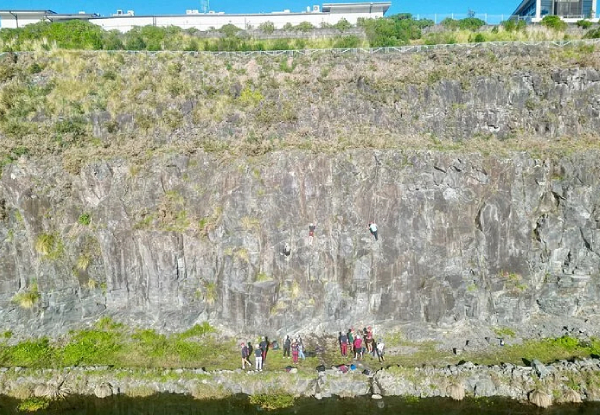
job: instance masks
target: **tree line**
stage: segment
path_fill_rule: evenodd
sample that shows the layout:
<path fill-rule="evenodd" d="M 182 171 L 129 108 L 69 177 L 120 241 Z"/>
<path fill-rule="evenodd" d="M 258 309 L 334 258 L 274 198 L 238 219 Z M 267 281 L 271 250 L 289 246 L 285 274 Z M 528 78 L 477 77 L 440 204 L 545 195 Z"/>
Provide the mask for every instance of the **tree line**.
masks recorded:
<path fill-rule="evenodd" d="M 354 26 L 344 19 L 334 25 L 323 24 L 321 28 L 335 29 L 336 35 L 329 32 L 321 38 L 306 39 L 301 36 L 294 36 L 292 32 L 307 32 L 318 30 L 310 22 L 304 22 L 295 26 L 288 24 L 282 29 L 277 30 L 272 22 L 267 22 L 245 31 L 229 23 L 216 31 L 202 32 L 195 28 L 183 29 L 175 26 L 165 27 L 148 26 L 136 27 L 125 33 L 114 30 L 107 31 L 93 23 L 77 20 L 62 22 L 40 22 L 15 29 L 0 29 L 0 50 L 5 52 L 28 50 L 39 48 L 48 49 L 53 48 L 87 50 L 122 50 L 145 51 L 177 50 L 192 51 L 231 51 L 280 50 L 314 48 L 345 48 L 399 46 L 421 40 L 425 44 L 442 43 L 456 43 L 456 36 L 424 36 L 424 29 L 435 25 L 434 21 L 427 19 L 416 19 L 410 14 L 404 13 L 376 19 L 362 19 Z M 440 23 L 446 33 L 461 31 L 473 32 L 467 41 L 476 42 L 495 40 L 492 35 L 485 35 L 479 32 L 486 22 L 474 16 L 461 19 L 446 18 Z M 546 16 L 541 24 L 558 31 L 564 31 L 567 24 L 555 16 Z M 499 25 L 507 32 L 525 31 L 525 21 L 509 20 Z M 590 28 L 592 22 L 583 20 L 576 25 L 586 29 Z M 282 31 L 282 37 L 273 39 L 268 36 L 277 31 Z M 597 30 L 591 29 L 585 37 L 598 37 Z M 359 33 L 349 30 L 356 27 L 360 29 Z"/>

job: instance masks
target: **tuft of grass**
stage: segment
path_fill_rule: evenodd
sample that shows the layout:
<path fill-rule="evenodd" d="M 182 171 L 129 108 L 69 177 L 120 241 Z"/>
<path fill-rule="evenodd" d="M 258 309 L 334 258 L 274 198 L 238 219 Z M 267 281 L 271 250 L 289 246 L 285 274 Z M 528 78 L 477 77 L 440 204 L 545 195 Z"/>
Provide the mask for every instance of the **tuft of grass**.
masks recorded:
<path fill-rule="evenodd" d="M 215 282 L 210 282 L 205 285 L 205 299 L 207 303 L 211 305 L 214 304 L 217 298 L 217 286 Z"/>
<path fill-rule="evenodd" d="M 241 219 L 241 223 L 244 230 L 249 231 L 256 230 L 260 229 L 260 220 L 257 218 L 246 216 L 245 216 Z"/>
<path fill-rule="evenodd" d="M 80 255 L 77 259 L 76 266 L 77 269 L 81 271 L 86 271 L 90 264 L 92 259 L 90 255 L 86 253 Z"/>
<path fill-rule="evenodd" d="M 256 276 L 256 282 L 262 282 L 269 281 L 273 280 L 273 277 L 263 272 L 259 272 Z"/>
<path fill-rule="evenodd" d="M 499 337 L 508 337 L 515 338 L 515 331 L 507 327 L 497 327 L 499 328 L 494 328 L 494 333 Z"/>
<path fill-rule="evenodd" d="M 295 279 L 292 284 L 291 291 L 291 295 L 292 299 L 297 299 L 300 294 L 300 286 L 299 284 Z"/>
<path fill-rule="evenodd" d="M 36 240 L 35 247 L 36 251 L 44 257 L 50 260 L 55 260 L 59 258 L 63 255 L 64 251 L 64 246 L 62 241 L 60 237 L 55 233 L 47 234 L 49 233 L 43 233 L 38 236 Z"/>
<path fill-rule="evenodd" d="M 84 213 L 80 215 L 78 219 L 78 223 L 82 225 L 87 226 L 91 223 L 91 217 L 89 213 Z"/>
<path fill-rule="evenodd" d="M 91 278 L 90 278 L 87 283 L 86 286 L 87 284 L 88 289 L 93 290 L 95 290 L 96 289 L 98 285 L 97 281 Z"/>
<path fill-rule="evenodd" d="M 12 301 L 17 304 L 22 308 L 27 309 L 31 309 L 35 305 L 36 305 L 40 298 L 40 294 L 38 290 L 38 286 L 36 282 L 32 282 L 28 288 L 19 292 L 13 297 Z"/>
<path fill-rule="evenodd" d="M 201 324 L 196 324 L 191 328 L 185 331 L 177 336 L 181 339 L 187 339 L 193 337 L 201 337 L 206 335 L 210 333 L 215 333 L 217 330 L 206 321 Z"/>

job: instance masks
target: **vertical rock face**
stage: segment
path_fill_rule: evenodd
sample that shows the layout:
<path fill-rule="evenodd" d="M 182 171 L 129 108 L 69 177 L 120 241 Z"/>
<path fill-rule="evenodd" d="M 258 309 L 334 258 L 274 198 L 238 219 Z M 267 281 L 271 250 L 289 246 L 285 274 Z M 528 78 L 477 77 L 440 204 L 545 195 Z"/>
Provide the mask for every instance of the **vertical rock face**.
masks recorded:
<path fill-rule="evenodd" d="M 0 318 L 5 329 L 56 333 L 107 314 L 127 322 L 166 330 L 182 328 L 206 319 L 238 331 L 265 329 L 282 331 L 310 327 L 338 330 L 350 324 L 387 321 L 445 325 L 470 320 L 507 325 L 521 323 L 536 314 L 585 317 L 597 313 L 600 237 L 598 153 L 575 154 L 559 159 L 538 160 L 524 154 L 499 157 L 439 152 L 375 151 L 360 150 L 336 154 L 314 154 L 298 151 L 275 153 L 252 159 L 225 159 L 202 153 L 190 156 L 163 156 L 140 167 L 117 161 L 95 163 L 73 177 L 54 165 L 20 161 L 5 169 L 0 184 Z M 368 222 L 378 223 L 378 241 L 369 233 Z M 311 241 L 307 228 L 312 221 L 317 227 Z M 286 242 L 292 250 L 289 256 L 282 252 Z M 24 293 L 33 297 L 30 305 L 22 299 Z"/>

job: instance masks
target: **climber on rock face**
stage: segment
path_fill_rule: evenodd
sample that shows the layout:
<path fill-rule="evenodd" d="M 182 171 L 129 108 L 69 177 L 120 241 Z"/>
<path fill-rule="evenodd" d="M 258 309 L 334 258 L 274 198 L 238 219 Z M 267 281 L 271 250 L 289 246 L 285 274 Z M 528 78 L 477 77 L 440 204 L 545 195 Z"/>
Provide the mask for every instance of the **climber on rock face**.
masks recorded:
<path fill-rule="evenodd" d="M 314 233 L 316 228 L 314 224 L 315 223 L 310 223 L 309 226 L 309 244 L 312 244 L 314 236 Z"/>
<path fill-rule="evenodd" d="M 372 222 L 370 222 L 369 225 L 369 229 L 371 233 L 374 237 L 377 242 L 378 239 L 378 235 L 377 233 L 378 231 L 376 223 Z"/>
<path fill-rule="evenodd" d="M 288 243 L 286 242 L 283 249 L 283 253 L 285 256 L 289 256 L 291 253 L 291 249 Z"/>

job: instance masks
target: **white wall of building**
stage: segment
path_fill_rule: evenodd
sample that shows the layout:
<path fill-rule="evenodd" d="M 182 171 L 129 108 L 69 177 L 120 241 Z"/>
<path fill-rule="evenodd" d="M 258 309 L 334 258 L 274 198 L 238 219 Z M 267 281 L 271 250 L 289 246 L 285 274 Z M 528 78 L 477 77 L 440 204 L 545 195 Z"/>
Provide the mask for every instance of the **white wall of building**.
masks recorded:
<path fill-rule="evenodd" d="M 261 24 L 267 22 L 272 22 L 278 30 L 288 24 L 297 25 L 303 22 L 308 22 L 316 27 L 320 27 L 322 23 L 335 24 L 343 18 L 354 25 L 359 18 L 372 18 L 383 17 L 382 11 L 373 13 L 284 13 L 235 15 L 231 14 L 195 14 L 164 16 L 135 16 L 129 17 L 125 16 L 90 19 L 90 22 L 100 26 L 107 30 L 118 30 L 125 33 L 136 26 L 152 25 L 161 27 L 176 26 L 186 29 L 193 28 L 203 31 L 213 28 L 218 29 L 227 24 L 233 24 L 241 29 L 256 28 Z"/>
<path fill-rule="evenodd" d="M 0 22 L 0 28 L 6 28 L 13 29 L 20 28 L 29 24 L 37 23 L 44 18 L 39 15 L 34 15 L 28 16 L 19 14 L 18 19 L 16 19 L 12 16 L 8 15 L 9 16 L 2 16 Z"/>

